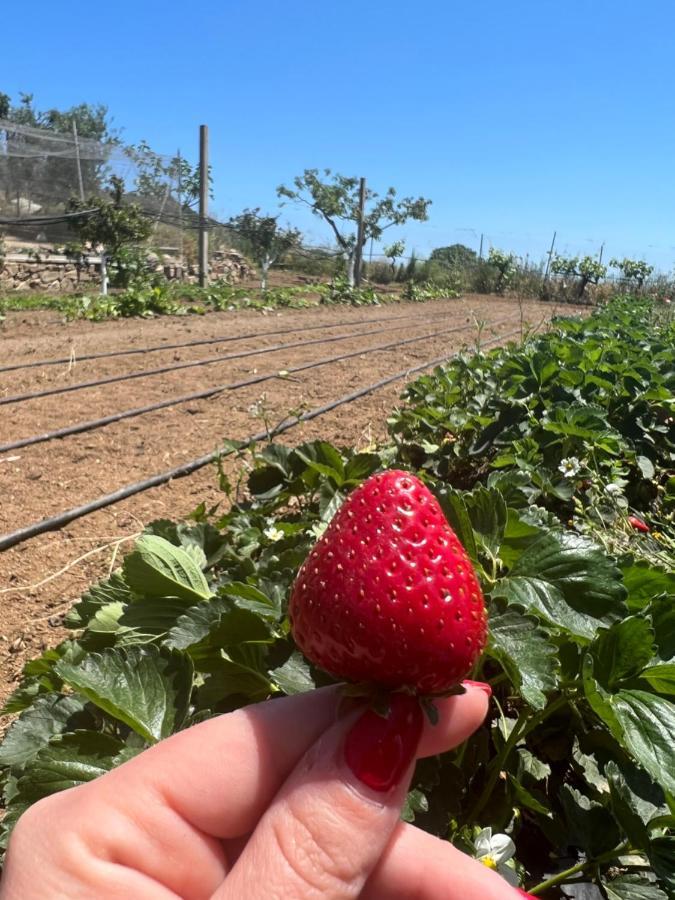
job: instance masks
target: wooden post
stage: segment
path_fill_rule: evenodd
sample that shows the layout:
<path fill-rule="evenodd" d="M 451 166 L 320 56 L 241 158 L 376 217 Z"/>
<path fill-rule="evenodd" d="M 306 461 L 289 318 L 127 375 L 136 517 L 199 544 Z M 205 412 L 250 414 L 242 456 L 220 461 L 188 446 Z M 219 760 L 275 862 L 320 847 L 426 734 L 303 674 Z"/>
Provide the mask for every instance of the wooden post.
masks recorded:
<path fill-rule="evenodd" d="M 179 209 L 178 211 L 179 223 L 179 249 L 181 270 L 184 269 L 184 244 L 183 221 L 183 208 L 182 171 L 182 157 L 180 149 L 177 152 L 178 167 L 177 178 L 177 189 Z"/>
<path fill-rule="evenodd" d="M 199 281 L 200 287 L 205 287 L 208 283 L 208 233 L 207 226 L 209 183 L 208 156 L 208 126 L 200 125 L 200 183 L 199 206 L 199 243 L 198 247 Z"/>
<path fill-rule="evenodd" d="M 479 260 L 482 260 L 483 256 L 483 244 L 484 236 L 481 232 L 480 239 L 479 256 Z"/>
<path fill-rule="evenodd" d="M 355 270 L 354 275 L 356 288 L 361 286 L 362 253 L 364 238 L 364 226 L 366 189 L 366 178 L 360 178 L 359 201 L 359 216 L 357 234 L 357 244 L 355 256 Z"/>
<path fill-rule="evenodd" d="M 83 202 L 85 198 L 80 154 L 79 141 L 76 122 L 73 119 L 72 126 L 75 147 L 77 168 L 79 187 L 80 198 Z"/>
<path fill-rule="evenodd" d="M 544 278 L 545 281 L 549 278 L 550 268 L 552 257 L 556 239 L 557 233 L 558 232 L 554 231 L 553 236 L 551 243 L 550 248 L 547 255 L 547 260 Z"/>

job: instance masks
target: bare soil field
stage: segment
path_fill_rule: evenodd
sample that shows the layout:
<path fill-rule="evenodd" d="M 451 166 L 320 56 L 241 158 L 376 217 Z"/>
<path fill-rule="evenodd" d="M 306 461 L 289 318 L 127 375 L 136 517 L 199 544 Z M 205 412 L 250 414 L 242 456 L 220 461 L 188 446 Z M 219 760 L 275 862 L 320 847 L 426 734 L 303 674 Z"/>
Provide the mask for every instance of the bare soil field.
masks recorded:
<path fill-rule="evenodd" d="M 244 438 L 264 428 L 258 413 L 264 409 L 271 425 L 298 411 L 321 405 L 392 374 L 475 344 L 480 321 L 482 342 L 543 324 L 558 311 L 548 305 L 471 295 L 459 300 L 362 308 L 333 307 L 260 313 L 244 311 L 159 319 L 64 323 L 55 312 L 10 313 L 0 333 L 0 367 L 58 358 L 69 362 L 0 372 L 0 402 L 6 398 L 190 362 L 209 361 L 201 365 L 0 406 L 0 445 L 72 424 L 265 373 L 274 376 L 263 383 L 180 404 L 83 433 L 0 453 L 0 536 L 217 449 L 224 438 Z M 0 700 L 8 696 L 25 660 L 63 639 L 62 615 L 91 583 L 108 574 L 142 528 L 156 518 L 184 519 L 200 502 L 223 503 L 214 466 L 210 465 L 191 475 L 142 493 L 0 553 Z M 339 444 L 365 446 L 386 434 L 385 422 L 405 383 L 404 379 L 292 430 L 280 440 L 295 444 L 318 436 Z M 223 337 L 234 340 L 89 360 L 82 356 Z M 352 351 L 352 358 L 289 375 L 281 374 L 296 366 Z M 371 350 L 379 345 L 419 337 L 418 341 L 388 350 Z M 224 361 L 220 356 L 260 351 Z M 430 336 L 450 327 L 461 330 Z"/>

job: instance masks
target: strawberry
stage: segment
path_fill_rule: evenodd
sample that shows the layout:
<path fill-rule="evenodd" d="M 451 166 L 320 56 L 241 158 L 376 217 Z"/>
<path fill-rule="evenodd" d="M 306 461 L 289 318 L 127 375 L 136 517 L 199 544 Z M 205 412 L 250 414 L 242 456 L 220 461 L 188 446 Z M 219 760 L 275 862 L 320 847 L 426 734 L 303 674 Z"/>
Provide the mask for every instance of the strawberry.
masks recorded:
<path fill-rule="evenodd" d="M 634 530 L 638 531 L 642 533 L 649 533 L 650 529 L 648 525 L 641 519 L 636 516 L 632 515 L 628 517 L 628 522 Z"/>
<path fill-rule="evenodd" d="M 445 693 L 468 673 L 485 646 L 487 634 L 486 613 L 481 589 L 467 554 L 445 518 L 437 500 L 419 479 L 407 472 L 392 470 L 372 476 L 348 497 L 300 569 L 291 593 L 289 612 L 293 636 L 303 653 L 322 669 L 339 678 L 360 682 L 371 682 L 386 688 L 407 688 L 423 694 Z"/>

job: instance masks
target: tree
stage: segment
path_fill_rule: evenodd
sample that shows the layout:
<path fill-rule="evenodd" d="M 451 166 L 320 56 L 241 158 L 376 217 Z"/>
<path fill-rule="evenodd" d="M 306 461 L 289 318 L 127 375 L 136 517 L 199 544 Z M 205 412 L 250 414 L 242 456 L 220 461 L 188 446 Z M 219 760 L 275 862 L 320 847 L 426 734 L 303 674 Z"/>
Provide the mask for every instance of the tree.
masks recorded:
<path fill-rule="evenodd" d="M 347 278 L 351 287 L 354 283 L 355 265 L 358 250 L 362 251 L 368 239 L 379 240 L 386 229 L 404 223 L 408 220 L 427 221 L 430 201 L 421 197 L 396 200 L 396 190 L 391 186 L 383 197 L 370 190 L 366 190 L 366 204 L 360 246 L 357 238 L 359 222 L 359 179 L 332 173 L 330 169 L 324 169 L 322 174 L 316 169 L 306 169 L 302 175 L 295 177 L 292 188 L 281 185 L 277 190 L 278 196 L 306 205 L 317 216 L 323 219 L 330 227 L 339 249 L 345 260 Z"/>
<path fill-rule="evenodd" d="M 402 257 L 405 252 L 405 242 L 400 240 L 393 243 L 383 248 L 383 253 L 385 257 L 389 259 L 392 273 L 392 279 L 395 280 L 396 276 L 396 260 L 400 257 Z"/>
<path fill-rule="evenodd" d="M 474 265 L 477 259 L 477 255 L 475 251 L 468 247 L 459 243 L 434 249 L 431 253 L 429 259 L 449 268 L 458 269 L 462 269 Z"/>
<path fill-rule="evenodd" d="M 487 259 L 487 263 L 497 269 L 498 273 L 498 278 L 496 288 L 497 293 L 503 293 L 516 270 L 515 265 L 514 256 L 495 248 L 490 248 Z"/>
<path fill-rule="evenodd" d="M 615 258 L 609 261 L 610 267 L 619 269 L 624 279 L 629 282 L 634 282 L 638 291 L 642 289 L 645 280 L 648 279 L 655 268 L 643 260 L 634 260 L 627 258 L 620 260 Z"/>
<path fill-rule="evenodd" d="M 551 273 L 568 277 L 576 277 L 579 281 L 577 292 L 577 299 L 582 300 L 588 284 L 597 284 L 606 275 L 607 267 L 592 257 L 586 256 L 580 259 L 576 257 L 564 257 L 555 255 L 551 264 Z"/>
<path fill-rule="evenodd" d="M 291 250 L 299 246 L 301 238 L 300 230 L 293 229 L 281 229 L 278 224 L 278 217 L 270 216 L 260 216 L 260 208 L 246 209 L 239 215 L 230 219 L 229 224 L 249 246 L 251 254 L 260 267 L 261 290 L 265 291 L 267 287 L 267 278 L 270 267 Z"/>
<path fill-rule="evenodd" d="M 66 206 L 70 212 L 78 212 L 97 207 L 97 213 L 73 220 L 73 227 L 83 244 L 87 243 L 93 248 L 102 247 L 101 254 L 105 265 L 108 261 L 113 269 L 113 283 L 117 286 L 126 287 L 133 276 L 138 274 L 145 261 L 145 254 L 137 247 L 151 234 L 152 224 L 138 204 L 123 202 L 124 185 L 120 178 L 114 177 L 110 179 L 109 198 L 91 197 L 82 200 L 73 197 Z"/>
<path fill-rule="evenodd" d="M 154 152 L 149 144 L 143 140 L 137 144 L 126 147 L 125 152 L 138 168 L 134 187 L 137 194 L 145 198 L 162 201 L 167 197 L 171 187 L 180 184 L 181 201 L 184 207 L 189 207 L 198 199 L 200 187 L 199 165 L 192 166 L 185 158 L 177 156 L 170 159 Z M 210 196 L 213 197 L 212 188 L 212 171 L 210 165 L 208 175 Z"/>

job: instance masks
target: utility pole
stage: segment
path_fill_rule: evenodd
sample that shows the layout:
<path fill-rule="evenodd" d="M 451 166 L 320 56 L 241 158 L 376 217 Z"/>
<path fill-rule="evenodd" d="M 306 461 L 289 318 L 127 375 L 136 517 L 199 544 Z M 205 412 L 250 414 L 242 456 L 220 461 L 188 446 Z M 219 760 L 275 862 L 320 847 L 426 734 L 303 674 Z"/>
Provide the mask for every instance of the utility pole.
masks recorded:
<path fill-rule="evenodd" d="M 484 236 L 481 232 L 480 239 L 479 256 L 479 260 L 482 260 L 483 256 L 483 244 Z"/>
<path fill-rule="evenodd" d="M 601 246 L 599 254 L 599 263 L 602 263 L 604 248 L 605 245 L 604 242 L 601 245 Z"/>
<path fill-rule="evenodd" d="M 553 236 L 551 243 L 550 248 L 547 255 L 547 260 L 544 278 L 544 280 L 547 280 L 549 276 L 551 262 L 557 234 L 557 231 L 554 231 Z"/>
<path fill-rule="evenodd" d="M 178 211 L 179 223 L 179 243 L 180 263 L 181 269 L 184 269 L 184 245 L 183 222 L 183 208 L 182 173 L 182 158 L 180 148 L 177 152 L 178 169 L 177 176 L 177 189 L 179 209 Z"/>
<path fill-rule="evenodd" d="M 72 124 L 72 128 L 74 140 L 76 157 L 79 188 L 80 198 L 83 202 L 85 198 L 84 190 L 79 143 L 76 121 L 73 119 Z"/>
<path fill-rule="evenodd" d="M 199 158 L 200 162 L 199 185 L 200 190 L 199 197 L 199 241 L 198 248 L 199 282 L 200 287 L 205 287 L 208 282 L 208 233 L 207 226 L 209 183 L 208 154 L 208 126 L 200 125 L 200 137 Z"/>
<path fill-rule="evenodd" d="M 366 185 L 366 178 L 360 178 L 359 201 L 359 214 L 357 234 L 357 243 L 355 257 L 355 283 L 356 287 L 360 287 L 361 281 L 362 257 L 362 247 L 364 240 Z"/>

